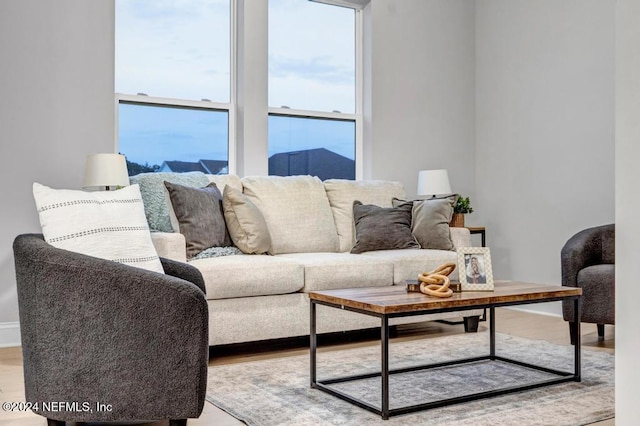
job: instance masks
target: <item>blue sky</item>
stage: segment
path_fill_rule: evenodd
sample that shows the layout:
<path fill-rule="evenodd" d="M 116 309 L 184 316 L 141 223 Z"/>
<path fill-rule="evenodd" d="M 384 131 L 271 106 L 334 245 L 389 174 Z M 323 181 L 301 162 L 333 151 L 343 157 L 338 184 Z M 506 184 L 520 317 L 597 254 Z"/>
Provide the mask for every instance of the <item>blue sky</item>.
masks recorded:
<path fill-rule="evenodd" d="M 196 161 L 200 159 L 226 159 L 228 154 L 227 143 L 228 138 L 227 113 L 219 111 L 170 108 L 121 104 L 119 110 L 120 152 L 125 153 L 128 159 L 135 162 L 161 165 L 163 161 L 179 160 L 184 161 Z M 273 116 L 269 120 L 269 156 L 277 153 L 323 147 L 351 159 L 355 158 L 353 141 L 355 137 L 355 127 L 354 122 Z"/>
<path fill-rule="evenodd" d="M 228 102 L 230 88 L 229 32 L 229 0 L 116 0 L 116 92 L 128 94 L 145 93 L 151 96 L 195 100 L 207 99 L 217 102 Z M 354 12 L 348 9 L 324 5 L 302 0 L 269 0 L 269 106 L 287 106 L 297 109 L 353 113 L 355 108 Z M 165 160 L 194 161 L 200 159 L 223 159 L 227 157 L 227 116 L 224 112 L 125 105 L 121 105 L 119 112 L 119 150 L 134 162 L 160 164 Z M 271 117 L 269 123 L 269 154 L 294 150 L 324 147 L 352 159 L 355 134 L 353 123 L 319 120 Z"/>

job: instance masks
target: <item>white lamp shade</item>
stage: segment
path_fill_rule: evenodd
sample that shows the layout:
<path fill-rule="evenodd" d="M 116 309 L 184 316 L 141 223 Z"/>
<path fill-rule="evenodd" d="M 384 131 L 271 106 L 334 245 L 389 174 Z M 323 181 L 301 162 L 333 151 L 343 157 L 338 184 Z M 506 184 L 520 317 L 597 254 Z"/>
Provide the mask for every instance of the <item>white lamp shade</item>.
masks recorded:
<path fill-rule="evenodd" d="M 446 169 L 439 169 L 437 170 L 425 170 L 419 171 L 417 190 L 417 195 L 447 195 L 451 194 L 451 189 L 448 176 L 448 173 Z"/>
<path fill-rule="evenodd" d="M 125 155 L 106 153 L 99 154 L 92 154 L 88 155 L 86 161 L 83 188 L 118 186 L 125 186 L 129 185 L 129 178 L 126 163 Z"/>

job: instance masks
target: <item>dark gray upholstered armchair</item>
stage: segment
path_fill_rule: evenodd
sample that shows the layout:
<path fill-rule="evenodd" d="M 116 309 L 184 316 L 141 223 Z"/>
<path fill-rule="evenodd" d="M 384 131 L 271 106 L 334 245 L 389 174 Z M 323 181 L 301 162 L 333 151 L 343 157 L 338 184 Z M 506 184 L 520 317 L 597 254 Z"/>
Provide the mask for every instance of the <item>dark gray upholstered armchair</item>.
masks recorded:
<path fill-rule="evenodd" d="M 610 224 L 583 230 L 571 237 L 562 249 L 561 254 L 562 286 L 581 287 L 583 291 L 581 302 L 581 322 L 593 323 L 597 324 L 599 338 L 604 339 L 604 324 L 615 324 L 615 224 Z M 573 318 L 573 304 L 569 302 L 563 302 L 563 318 L 569 322 L 570 330 L 576 325 L 571 322 Z"/>
<path fill-rule="evenodd" d="M 170 419 L 171 425 L 185 425 L 187 418 L 197 418 L 202 411 L 205 397 L 208 359 L 208 315 L 203 279 L 196 269 L 186 264 L 161 259 L 166 275 L 55 248 L 45 242 L 40 234 L 25 234 L 17 237 L 13 245 L 16 269 L 23 354 L 26 402 L 40 402 L 37 413 L 48 418 L 49 425 L 63 425 L 65 421 L 122 421 Z M 61 408 L 60 403 L 70 403 L 69 407 Z M 46 406 L 42 402 L 58 404 Z"/>

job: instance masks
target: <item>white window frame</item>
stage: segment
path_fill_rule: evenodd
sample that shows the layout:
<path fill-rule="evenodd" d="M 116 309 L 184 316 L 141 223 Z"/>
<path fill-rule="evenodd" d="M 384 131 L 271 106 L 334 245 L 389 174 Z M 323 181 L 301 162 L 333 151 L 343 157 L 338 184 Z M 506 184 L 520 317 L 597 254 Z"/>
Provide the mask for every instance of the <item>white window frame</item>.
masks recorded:
<path fill-rule="evenodd" d="M 363 104 L 364 91 L 363 78 L 364 57 L 363 50 L 363 13 L 361 8 L 342 5 L 333 7 L 345 7 L 353 9 L 355 13 L 355 59 L 355 113 L 327 112 L 308 110 L 293 109 L 280 107 L 268 107 L 268 115 L 289 117 L 326 119 L 330 120 L 351 121 L 355 123 L 355 180 L 363 180 L 364 176 L 364 163 Z"/>
<path fill-rule="evenodd" d="M 236 115 L 237 111 L 236 92 L 236 64 L 237 52 L 236 33 L 237 11 L 236 0 L 230 0 L 230 67 L 229 96 L 230 102 L 226 103 L 207 101 L 188 100 L 176 98 L 155 97 L 137 94 L 135 95 L 129 94 L 115 93 L 114 100 L 114 119 L 115 123 L 114 146 L 115 152 L 119 153 L 119 107 L 121 102 L 132 104 L 166 107 L 191 108 L 204 110 L 223 111 L 228 112 L 228 135 L 227 148 L 228 156 L 227 160 L 228 168 L 228 174 L 236 174 L 237 170 L 236 143 Z"/>
<path fill-rule="evenodd" d="M 207 101 L 196 101 L 168 98 L 153 97 L 142 95 L 134 95 L 115 93 L 115 114 L 116 129 L 114 145 L 115 147 L 115 152 L 119 152 L 119 107 L 121 103 L 172 108 L 191 108 L 201 110 L 228 112 L 228 174 L 236 174 L 235 123 L 235 108 L 233 108 L 231 103 L 219 103 Z"/>
<path fill-rule="evenodd" d="M 238 109 L 237 89 L 238 85 L 238 32 L 245 32 L 238 22 L 238 0 L 230 0 L 230 101 L 226 103 L 190 100 L 139 95 L 115 93 L 114 100 L 115 117 L 114 152 L 119 152 L 119 106 L 121 102 L 144 105 L 171 107 L 182 107 L 221 111 L 226 111 L 228 115 L 228 174 L 236 174 L 239 168 L 238 159 L 237 127 Z M 364 81 L 363 9 L 356 6 L 344 6 L 354 10 L 355 16 L 355 113 L 326 112 L 265 106 L 269 115 L 349 121 L 355 122 L 355 180 L 364 180 L 364 126 L 363 119 Z M 264 140 L 268 140 L 268 134 L 264 134 Z M 252 5 L 250 0 L 247 6 Z"/>

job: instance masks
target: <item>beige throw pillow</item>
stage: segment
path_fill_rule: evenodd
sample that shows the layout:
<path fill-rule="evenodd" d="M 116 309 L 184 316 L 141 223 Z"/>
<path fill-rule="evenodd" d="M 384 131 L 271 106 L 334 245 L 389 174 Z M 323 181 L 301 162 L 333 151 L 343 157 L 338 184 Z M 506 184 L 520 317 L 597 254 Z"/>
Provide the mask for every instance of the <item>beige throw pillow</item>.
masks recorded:
<path fill-rule="evenodd" d="M 262 254 L 268 252 L 271 247 L 271 237 L 266 223 L 262 214 L 255 204 L 237 189 L 227 185 L 224 189 L 222 202 L 223 206 L 225 219 L 230 236 L 236 246 L 245 253 L 250 254 Z"/>
<path fill-rule="evenodd" d="M 407 204 L 412 204 L 412 214 L 411 231 L 423 250 L 424 249 L 451 250 L 455 249 L 451 236 L 449 223 L 453 214 L 453 208 L 458 198 L 457 194 L 444 198 L 430 199 L 410 201 L 399 200 L 394 197 L 392 206 L 396 207 Z"/>

